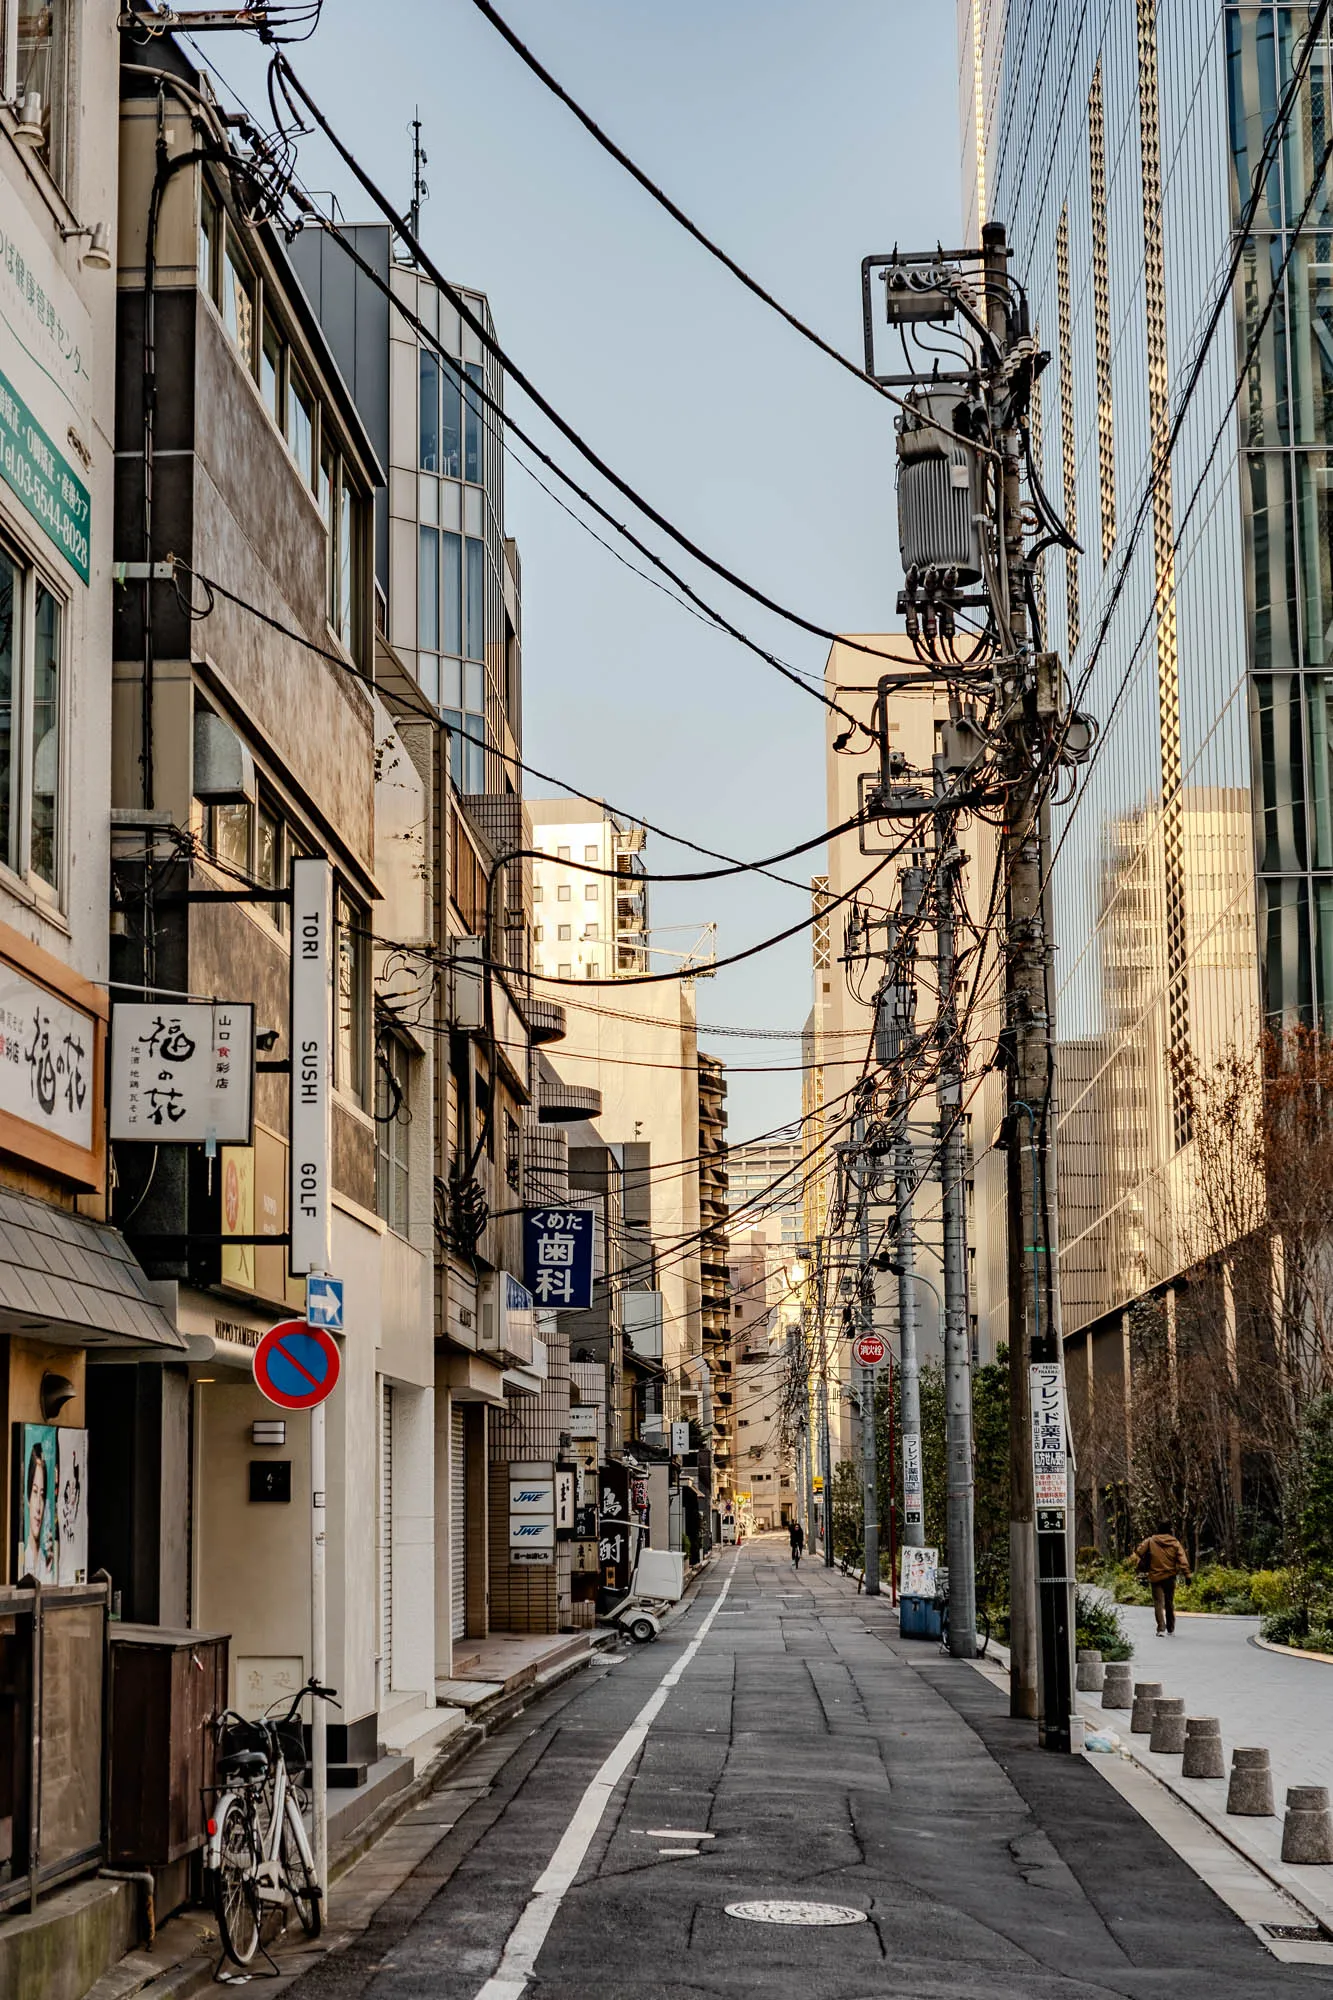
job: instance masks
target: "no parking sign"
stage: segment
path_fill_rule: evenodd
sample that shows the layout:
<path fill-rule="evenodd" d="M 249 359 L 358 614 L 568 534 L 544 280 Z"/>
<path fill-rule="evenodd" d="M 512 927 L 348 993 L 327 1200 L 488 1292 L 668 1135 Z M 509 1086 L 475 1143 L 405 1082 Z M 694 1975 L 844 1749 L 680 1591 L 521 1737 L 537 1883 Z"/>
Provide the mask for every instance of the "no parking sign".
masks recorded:
<path fill-rule="evenodd" d="M 256 1385 L 265 1398 L 277 1406 L 289 1410 L 313 1409 L 326 1399 L 336 1385 L 340 1370 L 340 1358 L 336 1342 L 325 1329 L 295 1319 L 276 1324 L 262 1337 L 253 1355 L 253 1372 Z"/>

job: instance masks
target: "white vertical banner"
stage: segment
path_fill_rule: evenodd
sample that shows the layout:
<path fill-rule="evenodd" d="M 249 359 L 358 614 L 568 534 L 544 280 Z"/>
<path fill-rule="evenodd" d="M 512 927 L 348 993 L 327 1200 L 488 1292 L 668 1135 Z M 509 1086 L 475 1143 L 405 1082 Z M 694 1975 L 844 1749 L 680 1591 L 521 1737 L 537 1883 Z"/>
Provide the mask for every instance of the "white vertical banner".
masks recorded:
<path fill-rule="evenodd" d="M 290 1044 L 291 1060 L 289 1189 L 290 1267 L 296 1277 L 330 1270 L 331 1128 L 333 1072 L 333 1008 L 334 956 L 332 867 L 326 858 L 301 858 L 292 861 L 292 895 Z"/>

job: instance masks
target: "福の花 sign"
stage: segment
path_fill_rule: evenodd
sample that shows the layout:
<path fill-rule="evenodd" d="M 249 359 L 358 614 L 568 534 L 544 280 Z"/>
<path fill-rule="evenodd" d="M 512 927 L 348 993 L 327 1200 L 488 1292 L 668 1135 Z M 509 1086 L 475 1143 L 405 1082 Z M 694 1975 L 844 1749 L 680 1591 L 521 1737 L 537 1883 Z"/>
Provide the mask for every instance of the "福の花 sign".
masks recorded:
<path fill-rule="evenodd" d="M 250 1143 L 254 1044 L 253 1007 L 247 1004 L 184 1004 L 179 1006 L 135 1003 L 117 1005 L 112 1009 L 110 1131 L 111 1140 L 180 1143 L 246 1144 Z"/>
<path fill-rule="evenodd" d="M 0 1109 L 56 1138 L 88 1150 L 93 1142 L 96 1024 L 92 1017 L 6 963 L 0 963 Z"/>

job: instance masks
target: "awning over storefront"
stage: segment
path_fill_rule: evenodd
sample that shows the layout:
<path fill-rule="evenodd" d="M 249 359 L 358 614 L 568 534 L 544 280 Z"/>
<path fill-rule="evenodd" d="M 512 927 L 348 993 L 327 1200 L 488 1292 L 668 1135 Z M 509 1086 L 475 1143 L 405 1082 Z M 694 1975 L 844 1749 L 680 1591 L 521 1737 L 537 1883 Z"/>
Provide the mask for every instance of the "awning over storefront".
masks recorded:
<path fill-rule="evenodd" d="M 0 1192 L 0 1332 L 53 1338 L 91 1346 L 144 1345 L 182 1350 L 187 1343 L 152 1297 L 147 1279 L 117 1230 L 9 1191 Z"/>

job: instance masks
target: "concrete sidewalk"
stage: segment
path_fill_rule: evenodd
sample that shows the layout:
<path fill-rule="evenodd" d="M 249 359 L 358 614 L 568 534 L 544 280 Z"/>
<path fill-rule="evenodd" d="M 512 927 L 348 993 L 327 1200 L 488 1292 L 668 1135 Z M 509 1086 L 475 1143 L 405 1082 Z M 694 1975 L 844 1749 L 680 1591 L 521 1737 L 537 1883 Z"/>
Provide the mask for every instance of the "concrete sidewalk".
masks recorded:
<path fill-rule="evenodd" d="M 1080 1696 L 1079 1706 L 1090 1729 L 1110 1726 L 1136 1761 L 1333 1931 L 1333 1867 L 1288 1867 L 1280 1859 L 1282 1815 L 1287 1787 L 1298 1784 L 1333 1784 L 1333 1666 L 1259 1648 L 1250 1642 L 1260 1631 L 1257 1617 L 1179 1616 L 1174 1636 L 1157 1640 L 1152 1610 L 1147 1607 L 1119 1606 L 1124 1627 L 1134 1647 L 1134 1680 L 1161 1681 L 1164 1695 L 1185 1697 L 1188 1715 L 1218 1717 L 1229 1771 L 1232 1749 L 1245 1745 L 1265 1746 L 1270 1751 L 1277 1816 L 1268 1820 L 1226 1814 L 1226 1781 L 1183 1779 L 1180 1759 L 1151 1754 L 1146 1736 L 1130 1735 L 1128 1712 L 1102 1710 L 1099 1697 Z"/>

